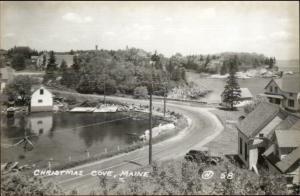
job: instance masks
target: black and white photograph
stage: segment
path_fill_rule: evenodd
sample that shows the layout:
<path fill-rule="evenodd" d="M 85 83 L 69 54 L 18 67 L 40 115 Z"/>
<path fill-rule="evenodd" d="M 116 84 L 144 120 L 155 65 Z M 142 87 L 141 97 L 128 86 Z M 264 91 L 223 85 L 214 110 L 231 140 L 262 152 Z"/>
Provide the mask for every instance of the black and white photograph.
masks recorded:
<path fill-rule="evenodd" d="M 299 52 L 299 1 L 0 1 L 0 101 L 1 161 L 1 195 L 206 195 L 300 195 L 300 75 Z"/>

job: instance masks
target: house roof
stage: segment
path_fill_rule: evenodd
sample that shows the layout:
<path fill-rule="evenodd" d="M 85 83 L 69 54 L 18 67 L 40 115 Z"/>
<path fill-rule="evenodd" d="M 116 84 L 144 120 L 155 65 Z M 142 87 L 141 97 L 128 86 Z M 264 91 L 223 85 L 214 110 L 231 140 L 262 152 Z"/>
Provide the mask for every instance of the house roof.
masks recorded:
<path fill-rule="evenodd" d="M 300 76 L 298 73 L 297 75 L 287 76 L 285 76 L 281 78 L 273 79 L 266 85 L 265 90 L 268 87 L 272 80 L 273 81 L 274 81 L 281 90 L 287 92 L 291 92 L 296 93 L 300 92 Z"/>
<path fill-rule="evenodd" d="M 241 98 L 252 98 L 253 96 L 249 89 L 247 88 L 240 88 L 241 92 Z"/>
<path fill-rule="evenodd" d="M 286 131 L 293 130 L 300 130 L 300 127 L 296 128 L 296 123 L 299 122 L 299 127 L 300 125 L 300 118 L 294 115 L 288 114 L 284 114 L 288 116 L 283 120 L 269 133 L 268 132 L 267 136 L 270 140 L 274 134 L 275 130 L 282 130 Z M 283 113 L 282 111 L 281 113 Z"/>
<path fill-rule="evenodd" d="M 281 171 L 282 172 L 284 173 L 300 159 L 300 147 L 298 147 L 289 154 L 283 158 L 283 159 L 275 164 Z"/>
<path fill-rule="evenodd" d="M 295 123 L 291 128 L 291 129 L 296 130 L 300 130 L 300 119 L 298 119 L 296 123 L 295 121 Z"/>
<path fill-rule="evenodd" d="M 278 130 L 285 130 L 292 129 L 296 130 L 297 128 L 297 124 L 298 126 L 299 131 L 300 129 L 300 118 L 294 115 L 289 115 L 275 128 Z"/>
<path fill-rule="evenodd" d="M 276 156 L 275 151 L 276 153 L 276 148 L 275 144 L 273 144 L 261 155 L 266 158 L 267 158 L 269 162 L 270 162 L 274 165 L 278 162 L 281 160 L 277 157 L 279 156 Z"/>
<path fill-rule="evenodd" d="M 254 136 L 255 135 L 266 126 L 269 122 L 273 120 L 278 113 L 280 112 L 280 108 L 277 105 L 266 102 L 262 102 L 250 113 L 245 117 L 245 119 L 240 122 L 237 126 L 238 129 L 248 137 Z"/>
<path fill-rule="evenodd" d="M 277 140 L 278 146 L 279 148 L 286 147 L 296 147 L 300 146 L 300 131 L 294 130 L 276 130 L 275 133 Z"/>
<path fill-rule="evenodd" d="M 52 92 L 44 86 L 42 85 L 32 85 L 31 90 L 32 94 L 39 89 L 42 88 L 48 91 L 52 94 Z"/>

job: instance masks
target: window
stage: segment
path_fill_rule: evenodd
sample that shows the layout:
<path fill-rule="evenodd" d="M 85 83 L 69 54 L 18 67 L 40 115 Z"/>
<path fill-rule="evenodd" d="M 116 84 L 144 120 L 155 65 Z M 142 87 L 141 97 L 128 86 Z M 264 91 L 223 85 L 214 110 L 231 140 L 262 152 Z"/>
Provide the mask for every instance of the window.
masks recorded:
<path fill-rule="evenodd" d="M 289 99 L 288 102 L 288 106 L 290 107 L 294 107 L 294 100 Z"/>
<path fill-rule="evenodd" d="M 280 99 L 275 99 L 275 103 L 279 105 L 280 105 L 280 101 L 281 103 Z"/>
<path fill-rule="evenodd" d="M 273 99 L 271 98 L 269 98 L 270 103 L 273 103 Z"/>
<path fill-rule="evenodd" d="M 38 103 L 42 103 L 43 101 L 44 100 L 40 99 L 39 98 Z"/>
<path fill-rule="evenodd" d="M 272 86 L 270 86 L 270 92 L 274 91 L 273 90 Z"/>
<path fill-rule="evenodd" d="M 276 87 L 274 89 L 276 94 L 277 92 L 278 94 L 278 87 Z"/>
<path fill-rule="evenodd" d="M 293 93 L 289 93 L 289 96 L 292 97 L 293 95 Z"/>
<path fill-rule="evenodd" d="M 42 134 L 43 133 L 43 129 L 41 129 L 43 128 L 39 129 L 39 134 Z"/>
<path fill-rule="evenodd" d="M 44 93 L 44 89 L 40 89 L 40 95 L 43 95 Z"/>
<path fill-rule="evenodd" d="M 240 143 L 239 147 L 240 145 L 240 154 L 242 154 L 243 146 L 243 141 L 241 137 L 239 143 L 240 141 L 239 145 Z"/>
<path fill-rule="evenodd" d="M 247 143 L 244 144 L 245 148 L 245 160 L 247 160 L 248 156 L 247 147 Z"/>
<path fill-rule="evenodd" d="M 42 124 L 44 123 L 40 120 L 36 123 L 38 124 Z"/>

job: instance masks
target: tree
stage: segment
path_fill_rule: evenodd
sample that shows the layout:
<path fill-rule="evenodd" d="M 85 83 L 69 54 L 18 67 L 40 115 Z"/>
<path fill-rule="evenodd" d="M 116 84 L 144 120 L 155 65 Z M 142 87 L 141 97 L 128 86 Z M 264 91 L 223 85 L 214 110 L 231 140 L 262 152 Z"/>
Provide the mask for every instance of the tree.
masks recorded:
<path fill-rule="evenodd" d="M 207 55 L 204 65 L 204 69 L 206 69 L 210 61 L 210 55 Z"/>
<path fill-rule="evenodd" d="M 272 57 L 270 57 L 269 60 L 269 69 L 272 69 L 274 65 L 274 61 Z"/>
<path fill-rule="evenodd" d="M 73 57 L 73 63 L 72 68 L 77 72 L 78 72 L 80 68 L 79 64 L 79 60 L 77 56 L 75 54 Z"/>
<path fill-rule="evenodd" d="M 55 55 L 53 51 L 50 51 L 49 57 L 47 65 L 47 69 L 46 70 L 51 73 L 57 69 L 56 59 Z"/>
<path fill-rule="evenodd" d="M 136 87 L 134 90 L 134 97 L 137 98 L 147 98 L 148 94 L 148 91 L 146 86 L 138 86 L 140 87 Z"/>
<path fill-rule="evenodd" d="M 241 91 L 236 77 L 235 74 L 237 70 L 238 61 L 237 60 L 237 56 L 232 57 L 234 58 L 229 59 L 229 74 L 224 90 L 222 94 L 223 98 L 223 102 L 230 105 L 230 109 L 233 110 L 235 104 L 239 103 L 239 102 L 241 95 Z"/>
<path fill-rule="evenodd" d="M 63 72 L 64 71 L 67 69 L 67 64 L 65 60 L 63 59 L 61 63 L 60 68 Z"/>
<path fill-rule="evenodd" d="M 220 72 L 221 75 L 225 75 L 227 73 L 227 69 L 226 64 L 223 60 L 223 63 L 221 67 Z"/>
<path fill-rule="evenodd" d="M 12 61 L 11 63 L 13 68 L 17 70 L 17 71 L 22 70 L 25 68 L 25 56 L 22 54 L 17 53 L 13 55 Z"/>
<path fill-rule="evenodd" d="M 45 69 L 47 64 L 47 58 L 45 53 L 43 56 L 42 66 L 44 70 Z"/>
<path fill-rule="evenodd" d="M 31 94 L 31 87 L 35 84 L 39 84 L 38 80 L 33 78 L 29 76 L 24 76 L 20 75 L 20 76 L 15 77 L 13 81 L 6 86 L 4 92 L 10 97 L 17 101 L 22 105 L 27 105 L 29 102 Z"/>
<path fill-rule="evenodd" d="M 55 184 L 50 182 L 45 181 L 42 177 L 38 176 L 34 176 L 29 174 L 24 171 L 19 171 L 21 170 L 17 169 L 17 172 L 9 171 L 5 168 L 4 167 L 3 171 L 1 167 L 1 195 L 29 195 L 27 194 L 34 195 L 61 195 L 65 194 L 62 189 L 62 188 Z"/>
<path fill-rule="evenodd" d="M 80 82 L 80 77 L 78 73 L 76 73 L 73 69 L 69 68 L 68 68 L 61 70 L 63 71 L 61 80 L 60 81 L 61 84 L 64 85 L 69 88 L 76 88 L 78 85 L 79 80 Z"/>

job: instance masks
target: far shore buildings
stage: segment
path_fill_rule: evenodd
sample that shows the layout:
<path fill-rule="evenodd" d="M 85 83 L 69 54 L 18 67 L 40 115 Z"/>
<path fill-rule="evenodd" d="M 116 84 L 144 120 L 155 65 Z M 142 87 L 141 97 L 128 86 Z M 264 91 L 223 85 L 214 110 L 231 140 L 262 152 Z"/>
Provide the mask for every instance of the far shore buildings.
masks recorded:
<path fill-rule="evenodd" d="M 260 95 L 266 96 L 271 104 L 272 103 L 279 105 L 285 109 L 289 111 L 296 112 L 300 112 L 300 75 L 294 75 L 296 76 L 291 76 L 273 79 L 273 77 L 270 81 L 265 87 L 265 93 Z"/>
<path fill-rule="evenodd" d="M 30 111 L 33 112 L 52 111 L 53 109 L 53 94 L 43 86 L 39 86 L 41 87 L 33 88 L 33 93 L 31 97 L 30 106 Z"/>

